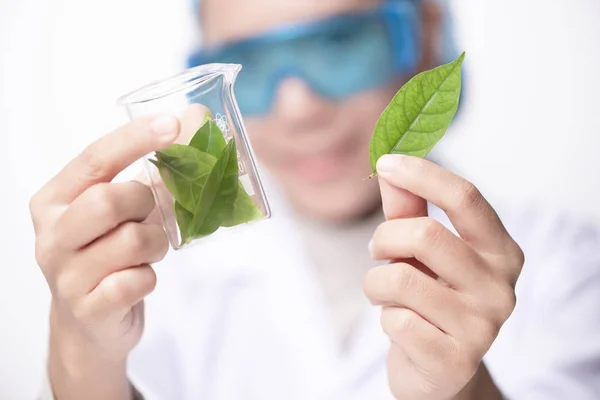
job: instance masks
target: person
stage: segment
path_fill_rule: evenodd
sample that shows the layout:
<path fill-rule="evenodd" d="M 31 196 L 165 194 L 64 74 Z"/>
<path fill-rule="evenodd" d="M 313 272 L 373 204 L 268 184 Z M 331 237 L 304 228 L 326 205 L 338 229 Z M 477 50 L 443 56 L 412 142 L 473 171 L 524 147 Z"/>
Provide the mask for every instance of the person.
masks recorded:
<path fill-rule="evenodd" d="M 374 123 L 401 84 L 415 72 L 435 66 L 450 57 L 449 11 L 442 1 L 409 1 L 205 0 L 199 5 L 203 47 L 189 62 L 240 62 L 246 66 L 235 89 L 257 157 L 264 168 L 275 218 L 251 226 L 239 234 L 180 252 L 170 252 L 163 228 L 149 218 L 155 206 L 150 188 L 139 182 L 110 183 L 117 173 L 140 157 L 176 141 L 186 122 L 169 115 L 137 119 L 92 143 L 32 197 L 30 207 L 36 235 L 36 257 L 52 291 L 47 396 L 58 399 L 328 399 L 600 399 L 600 313 L 600 263 L 598 230 L 560 215 L 547 217 L 538 210 L 496 212 L 473 184 L 430 161 L 407 156 L 385 156 L 377 163 L 378 179 L 363 180 L 370 173 L 368 146 Z M 412 39 L 397 44 L 392 33 L 415 23 Z M 394 59 L 409 54 L 412 45 L 416 56 L 396 65 Z"/>

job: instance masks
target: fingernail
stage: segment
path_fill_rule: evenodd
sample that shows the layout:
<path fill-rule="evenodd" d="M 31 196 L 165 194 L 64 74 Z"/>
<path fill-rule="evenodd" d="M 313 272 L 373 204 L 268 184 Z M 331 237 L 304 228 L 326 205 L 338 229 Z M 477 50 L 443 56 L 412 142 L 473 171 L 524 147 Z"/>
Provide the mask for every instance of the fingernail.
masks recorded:
<path fill-rule="evenodd" d="M 372 258 L 373 254 L 373 240 L 371 239 L 368 245 L 368 249 L 371 256 Z"/>
<path fill-rule="evenodd" d="M 162 138 L 167 139 L 175 137 L 179 132 L 179 122 L 177 118 L 173 116 L 169 115 L 162 115 L 155 118 L 151 123 L 151 129 L 154 134 Z"/>
<path fill-rule="evenodd" d="M 399 156 L 393 155 L 395 156 L 389 155 L 385 155 L 380 157 L 376 165 L 377 171 L 379 175 L 384 175 L 394 171 L 397 167 L 397 162 L 396 158 Z"/>

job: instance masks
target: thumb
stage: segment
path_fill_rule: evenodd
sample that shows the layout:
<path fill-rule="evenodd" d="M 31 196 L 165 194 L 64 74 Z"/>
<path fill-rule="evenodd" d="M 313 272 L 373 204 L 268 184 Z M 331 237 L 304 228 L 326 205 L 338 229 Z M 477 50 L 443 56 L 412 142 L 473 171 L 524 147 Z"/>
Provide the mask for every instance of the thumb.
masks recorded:
<path fill-rule="evenodd" d="M 410 192 L 395 185 L 388 180 L 379 175 L 379 182 L 382 199 L 382 203 L 384 214 L 387 220 L 405 218 L 426 217 L 428 213 L 426 200 Z M 391 260 L 391 262 L 403 262 L 411 265 L 420 271 L 433 278 L 437 278 L 436 274 L 432 272 L 429 268 L 414 258 L 402 259 Z"/>

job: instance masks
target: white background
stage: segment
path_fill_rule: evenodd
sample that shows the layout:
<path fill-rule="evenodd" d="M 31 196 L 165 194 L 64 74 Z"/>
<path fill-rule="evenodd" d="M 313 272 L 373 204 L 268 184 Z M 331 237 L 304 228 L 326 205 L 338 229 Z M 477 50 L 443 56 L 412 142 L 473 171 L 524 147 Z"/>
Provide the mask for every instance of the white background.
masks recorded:
<path fill-rule="evenodd" d="M 0 158 L 2 165 L 0 252 L 0 399 L 33 399 L 41 379 L 46 345 L 48 292 L 33 257 L 33 234 L 28 212 L 28 198 L 55 172 L 87 143 L 127 120 L 124 114 L 115 104 L 115 99 L 125 91 L 180 70 L 183 56 L 195 38 L 187 0 L 108 0 L 93 2 L 75 0 L 0 0 Z M 600 222 L 600 160 L 600 99 L 600 3 L 596 0 L 505 0 L 499 1 L 455 0 L 460 47 L 467 50 L 468 70 L 467 103 L 451 134 L 440 144 L 437 154 L 444 153 L 451 167 L 475 182 L 494 203 L 537 201 L 539 205 L 568 209 Z"/>

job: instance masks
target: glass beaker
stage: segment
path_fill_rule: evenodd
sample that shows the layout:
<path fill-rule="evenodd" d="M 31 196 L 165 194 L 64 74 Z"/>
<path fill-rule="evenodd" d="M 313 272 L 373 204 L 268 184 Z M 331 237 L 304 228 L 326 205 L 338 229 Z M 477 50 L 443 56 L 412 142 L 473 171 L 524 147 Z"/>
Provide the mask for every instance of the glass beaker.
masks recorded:
<path fill-rule="evenodd" d="M 255 165 L 253 152 L 234 96 L 233 85 L 242 66 L 235 64 L 206 64 L 187 70 L 170 78 L 152 83 L 119 98 L 118 103 L 126 108 L 130 119 L 163 113 L 173 114 L 179 117 L 181 124 L 181 133 L 176 143 L 163 150 L 144 156 L 143 162 L 171 247 L 176 250 L 194 243 L 198 240 L 221 231 L 254 221 L 270 218 L 270 209 Z"/>

